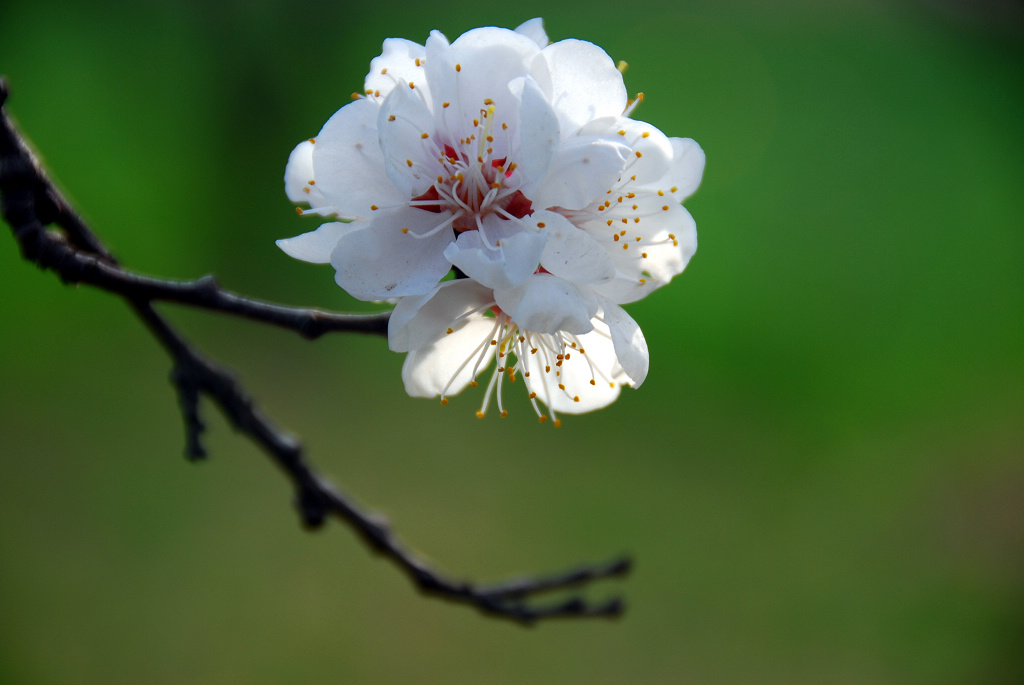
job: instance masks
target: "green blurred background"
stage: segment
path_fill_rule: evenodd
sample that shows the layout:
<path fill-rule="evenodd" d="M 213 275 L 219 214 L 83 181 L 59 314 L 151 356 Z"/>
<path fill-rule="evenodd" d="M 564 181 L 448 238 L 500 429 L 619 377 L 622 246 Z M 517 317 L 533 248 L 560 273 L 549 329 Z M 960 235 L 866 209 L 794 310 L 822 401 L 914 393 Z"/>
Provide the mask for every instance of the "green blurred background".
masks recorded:
<path fill-rule="evenodd" d="M 406 580 L 336 524 L 313 536 L 298 529 L 286 480 L 207 404 L 209 463 L 189 466 L 167 358 L 118 299 L 87 287 L 74 288 L 20 260 L 13 238 L 0 243 L 0 683 L 1016 683 L 1024 680 L 1024 20 L 1019 2 L 656 2 L 516 3 L 50 2 L 5 0 L 0 7 L 0 67 L 13 89 L 8 108 L 81 212 L 127 266 L 173 278 L 215 273 L 232 290 L 287 303 L 366 311 L 333 285 L 331 269 L 292 261 L 272 242 L 316 226 L 295 216 L 280 181 L 289 151 L 349 99 L 386 36 L 423 40 L 432 27 L 452 36 L 485 23 L 512 26 L 540 14 L 552 39 L 584 37 L 629 63 L 627 89 L 648 95 L 637 116 L 702 144 L 709 160 L 702 189 L 687 204 L 697 221 L 701 249 L 674 284 L 629 309 L 646 333 L 652 355 L 650 380 L 603 412 L 567 419 L 560 430 L 538 425 L 524 397 L 506 392 L 510 418 L 474 419 L 480 395 L 457 396 L 448 407 L 403 395 L 400 358 L 379 338 L 333 336 L 310 344 L 286 332 L 170 306 L 160 308 L 205 350 L 235 368 L 277 422 L 303 437 L 316 464 L 365 503 L 386 512 L 404 538 L 454 575 L 485 579 L 561 568 L 627 551 L 638 560 L 633 576 L 591 588 L 594 598 L 625 593 L 630 609 L 620 622 L 559 622 L 525 629 L 417 595 Z"/>

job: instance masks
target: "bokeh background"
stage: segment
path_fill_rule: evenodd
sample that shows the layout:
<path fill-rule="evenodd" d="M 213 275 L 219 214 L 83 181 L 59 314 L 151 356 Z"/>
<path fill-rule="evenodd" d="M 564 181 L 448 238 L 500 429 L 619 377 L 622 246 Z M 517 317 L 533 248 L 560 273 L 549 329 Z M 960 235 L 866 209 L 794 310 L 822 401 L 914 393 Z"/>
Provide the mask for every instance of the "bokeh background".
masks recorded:
<path fill-rule="evenodd" d="M 280 182 L 288 152 L 349 99 L 386 36 L 423 40 L 433 27 L 453 38 L 471 27 L 544 17 L 551 38 L 588 38 L 628 64 L 627 88 L 648 95 L 636 116 L 701 143 L 709 158 L 703 188 L 687 204 L 697 222 L 701 249 L 674 284 L 632 307 L 653 353 L 649 381 L 601 413 L 566 419 L 562 429 L 537 424 L 525 398 L 506 392 L 511 417 L 476 420 L 479 395 L 458 396 L 447 407 L 403 395 L 400 358 L 379 338 L 333 336 L 310 344 L 292 334 L 204 313 L 161 307 L 204 350 L 235 368 L 275 421 L 302 436 L 315 463 L 366 504 L 387 513 L 403 538 L 454 575 L 490 580 L 629 553 L 638 561 L 631 577 L 591 588 L 593 598 L 625 594 L 630 610 L 619 622 L 559 622 L 525 629 L 425 597 L 338 524 L 312 535 L 297 527 L 288 483 L 207 404 L 209 462 L 188 465 L 168 360 L 119 299 L 86 287 L 68 287 L 20 260 L 13 238 L 0 241 L 0 683 L 1018 683 L 1024 675 L 1024 13 L 1016 2 L 536 2 L 49 2 L 6 0 L 0 6 L 0 67 L 13 89 L 9 107 L 80 211 L 127 266 L 168 278 L 215 274 L 232 290 L 287 303 L 366 311 L 333 285 L 331 269 L 288 260 L 272 242 L 312 228 L 287 203 Z"/>

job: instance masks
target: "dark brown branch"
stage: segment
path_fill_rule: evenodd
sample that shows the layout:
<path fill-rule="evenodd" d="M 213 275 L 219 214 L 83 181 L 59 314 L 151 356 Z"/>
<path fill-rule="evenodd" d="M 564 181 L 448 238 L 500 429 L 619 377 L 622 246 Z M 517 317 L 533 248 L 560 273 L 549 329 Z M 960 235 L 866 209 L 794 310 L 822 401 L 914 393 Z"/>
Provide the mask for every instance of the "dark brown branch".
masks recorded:
<path fill-rule="evenodd" d="M 173 281 L 144 276 L 124 269 L 68 204 L 48 178 L 3 109 L 8 94 L 6 82 L 0 79 L 0 210 L 18 242 L 24 258 L 70 282 L 89 284 L 122 296 L 173 359 L 172 382 L 177 389 L 186 428 L 186 455 L 194 461 L 206 455 L 201 439 L 204 428 L 199 415 L 199 398 L 204 395 L 218 405 L 231 424 L 262 448 L 294 484 L 297 492 L 297 505 L 304 525 L 316 529 L 330 514 L 349 524 L 373 550 L 383 555 L 403 570 L 423 593 L 474 606 L 483 613 L 530 624 L 540 619 L 560 617 L 616 617 L 625 609 L 618 598 L 595 604 L 576 596 L 557 603 L 535 604 L 528 601 L 537 595 L 582 586 L 601 579 L 626 575 L 631 562 L 625 557 L 603 565 L 589 565 L 548 577 L 526 578 L 489 586 L 455 580 L 430 568 L 393 534 L 387 521 L 379 515 L 363 510 L 349 497 L 318 475 L 305 460 L 300 442 L 277 427 L 259 410 L 250 396 L 227 370 L 204 357 L 151 306 L 154 301 L 173 302 L 230 314 L 289 329 L 311 339 L 329 332 L 356 332 L 386 334 L 388 313 L 359 315 L 283 306 L 249 298 L 221 289 L 210 275 L 194 281 Z M 48 225 L 56 225 L 60 230 L 47 230 Z"/>

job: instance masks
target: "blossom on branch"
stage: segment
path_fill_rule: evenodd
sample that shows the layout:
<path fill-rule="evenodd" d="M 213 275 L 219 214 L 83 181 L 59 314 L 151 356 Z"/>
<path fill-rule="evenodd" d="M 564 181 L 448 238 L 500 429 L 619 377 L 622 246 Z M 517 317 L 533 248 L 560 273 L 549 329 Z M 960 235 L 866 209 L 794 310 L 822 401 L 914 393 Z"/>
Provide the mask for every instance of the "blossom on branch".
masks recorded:
<path fill-rule="evenodd" d="M 643 96 L 628 100 L 620 69 L 602 49 L 586 41 L 566 40 L 550 44 L 538 18 L 512 30 L 489 27 L 471 30 L 451 43 L 435 30 L 423 46 L 401 39 L 388 39 L 366 78 L 364 92 L 332 116 L 318 136 L 295 147 L 285 172 L 288 198 L 310 204 L 302 213 L 334 218 L 314 231 L 277 243 L 289 255 L 308 262 L 332 264 L 338 285 L 360 300 L 399 299 L 388 330 L 391 349 L 409 353 L 403 372 L 407 391 L 413 396 L 445 396 L 459 392 L 498 357 L 479 414 L 484 415 L 495 392 L 502 415 L 501 385 L 522 378 L 539 417 L 593 410 L 616 399 L 621 383 L 639 387 L 648 372 L 648 350 L 640 329 L 619 305 L 640 299 L 681 272 L 696 249 L 696 225 L 680 203 L 698 188 L 705 155 L 693 140 L 666 137 L 658 128 L 629 117 Z M 456 280 L 444 281 L 454 267 Z"/>

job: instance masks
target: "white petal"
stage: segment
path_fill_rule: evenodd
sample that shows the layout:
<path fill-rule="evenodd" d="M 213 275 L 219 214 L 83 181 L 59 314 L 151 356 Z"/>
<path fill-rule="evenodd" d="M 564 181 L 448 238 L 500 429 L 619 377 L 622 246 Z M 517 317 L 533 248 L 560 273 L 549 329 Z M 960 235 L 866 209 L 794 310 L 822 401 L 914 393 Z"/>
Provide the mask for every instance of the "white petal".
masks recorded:
<path fill-rule="evenodd" d="M 330 223 L 321 225 L 318 229 L 292 238 L 277 240 L 276 244 L 280 249 L 293 258 L 316 264 L 325 264 L 330 262 L 330 257 L 342 235 L 346 233 L 360 228 L 360 221 L 351 223 Z"/>
<path fill-rule="evenodd" d="M 569 136 L 589 121 L 604 117 L 619 117 L 627 106 L 627 95 L 621 74 L 612 60 L 601 48 L 589 42 L 577 40 L 563 40 L 543 48 L 542 54 L 549 66 L 555 98 L 553 104 L 562 124 L 562 136 Z"/>
<path fill-rule="evenodd" d="M 397 352 L 404 352 L 425 347 L 445 336 L 448 329 L 458 330 L 468 322 L 458 320 L 469 312 L 485 309 L 493 303 L 493 295 L 491 291 L 467 278 L 445 282 L 426 295 L 401 298 L 389 319 L 389 348 Z"/>
<path fill-rule="evenodd" d="M 286 194 L 291 201 L 297 203 L 308 203 L 313 207 L 323 207 L 326 203 L 320 190 L 315 184 L 313 164 L 313 154 L 314 144 L 308 140 L 300 143 L 291 152 L 287 163 L 284 177 Z"/>
<path fill-rule="evenodd" d="M 634 388 L 638 388 L 645 381 L 649 367 L 649 351 L 643 334 L 636 322 L 619 306 L 606 302 L 604 306 L 603 319 L 609 330 L 618 362 Z"/>
<path fill-rule="evenodd" d="M 489 100 L 495 107 L 493 126 L 495 131 L 500 131 L 503 122 L 514 128 L 518 120 L 519 100 L 509 89 L 510 82 L 529 73 L 529 65 L 540 52 L 535 42 L 530 38 L 506 29 L 487 27 L 469 31 L 449 45 L 440 34 L 432 33 L 426 44 L 426 68 L 433 95 L 434 111 L 438 112 L 439 128 L 442 120 L 456 140 L 477 131 L 472 119 L 481 119 L 481 110 L 486 110 Z M 506 154 L 504 136 L 495 135 L 494 156 L 500 157 Z M 450 103 L 448 108 L 442 107 L 445 102 Z"/>
<path fill-rule="evenodd" d="M 400 38 L 388 38 L 383 43 L 382 54 L 371 61 L 370 70 L 364 82 L 365 90 L 377 97 L 385 97 L 398 85 L 407 87 L 408 82 L 412 82 L 419 88 L 426 90 L 428 86 L 423 63 L 425 51 L 422 45 Z"/>
<path fill-rule="evenodd" d="M 488 222 L 493 225 L 484 227 L 492 246 L 499 243 L 496 247 L 489 247 L 483 242 L 480 231 L 465 231 L 456 240 L 445 249 L 445 257 L 468 276 L 489 288 L 511 288 L 521 283 L 536 271 L 547 239 L 546 234 L 519 229 L 507 236 L 495 236 L 495 230 L 489 230 L 496 224 L 515 225 L 510 221 Z"/>
<path fill-rule="evenodd" d="M 549 39 L 543 27 L 543 20 L 540 18 L 535 18 L 525 22 L 516 28 L 514 32 L 527 36 L 537 44 L 539 48 L 545 48 L 549 43 Z"/>
<path fill-rule="evenodd" d="M 671 166 L 660 179 L 652 180 L 645 185 L 650 188 L 663 190 L 666 194 L 670 194 L 676 202 L 681 202 L 694 193 L 700 184 L 705 164 L 705 154 L 698 144 L 691 139 L 677 138 L 671 138 L 673 153 Z"/>
<path fill-rule="evenodd" d="M 473 319 L 460 329 L 440 339 L 432 345 L 409 352 L 402 369 L 402 376 L 407 393 L 414 397 L 433 397 L 441 394 L 454 395 L 466 387 L 474 377 L 474 370 L 479 372 L 488 366 L 496 348 L 488 343 L 495 319 L 479 317 Z"/>
<path fill-rule="evenodd" d="M 624 198 L 624 203 L 614 202 L 604 214 L 613 223 L 609 225 L 593 221 L 584 224 L 585 229 L 607 248 L 617 270 L 616 278 L 609 282 L 593 286 L 596 292 L 614 302 L 622 304 L 638 300 L 654 289 L 664 284 L 683 271 L 697 247 L 696 226 L 690 214 L 667 193 L 662 197 L 650 191 L 639 191 L 633 199 Z"/>
<path fill-rule="evenodd" d="M 533 275 L 520 285 L 512 289 L 495 291 L 495 299 L 498 305 L 520 328 L 535 332 L 552 334 L 562 331 L 574 334 L 586 333 L 594 329 L 591 320 L 598 310 L 597 300 L 589 293 L 564 280 L 551 275 L 542 273 Z"/>
<path fill-rule="evenodd" d="M 444 248 L 455 238 L 451 229 L 445 228 L 427 238 L 414 237 L 425 234 L 445 220 L 447 213 L 438 214 L 407 207 L 379 211 L 371 222 L 360 222 L 365 228 L 342 235 L 331 257 L 331 263 L 337 271 L 336 282 L 351 295 L 362 300 L 377 301 L 397 297 L 422 294 L 431 290 L 450 269 L 450 263 L 443 257 Z M 404 234 L 401 228 L 409 228 Z"/>
<path fill-rule="evenodd" d="M 563 144 L 552 163 L 547 177 L 535 191 L 534 206 L 540 208 L 560 207 L 566 209 L 582 209 L 606 193 L 617 181 L 630 151 L 625 145 L 594 137 L 578 138 L 571 138 Z"/>
<path fill-rule="evenodd" d="M 434 175 L 429 169 L 433 168 L 437 145 L 430 137 L 435 133 L 433 115 L 419 95 L 411 88 L 398 88 L 388 96 L 379 109 L 377 125 L 381 150 L 383 154 L 387 175 L 405 197 L 415 197 L 425 192 L 435 181 Z"/>
<path fill-rule="evenodd" d="M 555 412 L 574 414 L 583 413 L 607 406 L 619 396 L 621 382 L 626 378 L 616 373 L 617 367 L 613 346 L 608 337 L 595 332 L 577 337 L 580 344 L 577 349 L 567 349 L 571 357 L 559 366 L 540 350 L 535 354 L 527 353 L 522 361 L 529 376 L 522 374 L 529 390 L 537 393 L 537 398 Z M 586 350 L 582 355 L 579 349 Z M 552 369 L 546 372 L 545 367 Z"/>
<path fill-rule="evenodd" d="M 639 152 L 640 156 L 631 163 L 629 169 L 630 176 L 635 176 L 632 182 L 641 186 L 648 183 L 658 183 L 664 185 L 661 180 L 673 164 L 673 145 L 669 138 L 657 128 L 647 123 L 624 118 L 616 122 L 613 126 L 615 137 L 630 146 L 634 155 Z"/>
<path fill-rule="evenodd" d="M 594 284 L 609 281 L 615 276 L 616 268 L 604 246 L 584 231 L 578 228 L 563 216 L 554 212 L 543 210 L 534 213 L 530 218 L 531 222 L 544 223 L 548 238 L 541 260 L 541 266 L 553 275 L 575 283 Z"/>
<path fill-rule="evenodd" d="M 520 97 L 521 102 L 520 111 L 518 168 L 524 179 L 522 190 L 528 197 L 532 197 L 538 184 L 547 177 L 552 162 L 560 144 L 559 122 L 555 113 L 536 81 L 531 76 L 515 80 L 511 85 L 512 90 Z"/>
<path fill-rule="evenodd" d="M 378 142 L 377 125 L 378 104 L 368 99 L 361 99 L 347 105 L 334 114 L 318 135 L 313 150 L 313 165 L 317 188 L 322 192 L 326 201 L 335 207 L 341 216 L 351 218 L 366 218 L 371 216 L 371 206 L 386 206 L 406 200 L 386 175 L 383 156 Z"/>

